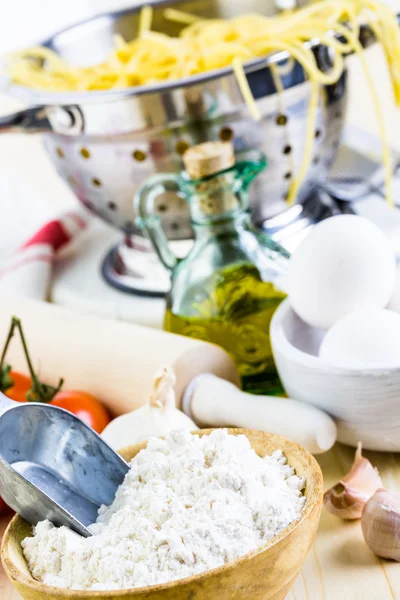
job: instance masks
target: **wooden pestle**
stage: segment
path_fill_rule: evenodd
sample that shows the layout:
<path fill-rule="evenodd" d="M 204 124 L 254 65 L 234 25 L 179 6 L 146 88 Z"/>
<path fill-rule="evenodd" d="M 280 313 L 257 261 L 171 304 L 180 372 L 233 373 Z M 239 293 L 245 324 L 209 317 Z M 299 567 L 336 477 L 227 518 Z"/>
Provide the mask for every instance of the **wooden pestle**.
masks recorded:
<path fill-rule="evenodd" d="M 336 440 L 336 427 L 332 418 L 321 410 L 303 402 L 285 398 L 252 395 L 243 392 L 230 382 L 221 379 L 213 374 L 203 374 L 191 381 L 185 392 L 182 407 L 185 413 L 197 423 L 200 427 L 209 426 L 219 427 L 232 426 L 259 430 L 280 435 L 300 444 L 313 454 L 319 454 L 327 451 L 333 446 Z"/>

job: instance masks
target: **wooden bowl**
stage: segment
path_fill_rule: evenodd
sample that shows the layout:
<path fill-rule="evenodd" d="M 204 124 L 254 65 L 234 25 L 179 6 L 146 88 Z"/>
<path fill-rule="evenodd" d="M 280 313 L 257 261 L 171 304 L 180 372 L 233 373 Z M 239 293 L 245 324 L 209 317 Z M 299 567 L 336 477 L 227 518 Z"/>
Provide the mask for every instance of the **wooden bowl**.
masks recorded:
<path fill-rule="evenodd" d="M 361 440 L 365 449 L 381 451 L 400 452 L 400 401 L 400 368 L 374 368 L 362 369 L 333 367 L 318 357 L 319 348 L 324 335 L 323 331 L 314 328 L 303 322 L 292 309 L 288 300 L 284 300 L 277 309 L 271 321 L 270 336 L 275 362 L 282 382 L 289 397 L 311 404 L 329 413 L 336 421 L 339 442 L 354 446 Z"/>
<path fill-rule="evenodd" d="M 306 486 L 305 491 L 307 498 L 301 517 L 272 540 L 256 550 L 224 566 L 184 579 L 165 584 L 128 590 L 99 592 L 66 590 L 47 586 L 34 580 L 30 574 L 21 549 L 21 540 L 32 534 L 30 525 L 19 516 L 14 517 L 7 529 L 2 542 L 1 555 L 4 568 L 9 578 L 23 598 L 27 600 L 63 600 L 67 599 L 82 600 L 187 600 L 230 600 L 234 597 L 241 600 L 284 600 L 301 568 L 315 537 L 319 522 L 322 505 L 323 487 L 321 471 L 317 462 L 304 448 L 279 436 L 256 431 L 233 429 L 228 431 L 234 435 L 245 434 L 256 451 L 261 457 L 281 448 L 286 456 L 289 464 L 295 468 L 297 474 L 306 477 Z M 141 444 L 120 451 L 125 460 L 131 460 L 146 444 Z M 199 435 L 207 435 L 213 430 L 202 430 Z"/>

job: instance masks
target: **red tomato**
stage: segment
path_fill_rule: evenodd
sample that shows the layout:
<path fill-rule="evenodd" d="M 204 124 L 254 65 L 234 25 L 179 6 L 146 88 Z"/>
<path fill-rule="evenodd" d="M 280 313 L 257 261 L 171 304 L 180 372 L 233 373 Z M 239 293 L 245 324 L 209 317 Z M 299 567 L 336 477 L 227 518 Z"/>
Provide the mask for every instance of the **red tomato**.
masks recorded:
<path fill-rule="evenodd" d="M 14 511 L 7 505 L 1 497 L 0 498 L 0 517 L 8 514 Z"/>
<path fill-rule="evenodd" d="M 49 404 L 65 409 L 79 417 L 83 421 L 97 432 L 101 433 L 106 426 L 111 420 L 110 416 L 104 406 L 93 396 L 87 393 L 78 391 L 60 391 Z"/>
<path fill-rule="evenodd" d="M 14 382 L 14 385 L 6 390 L 5 394 L 11 399 L 20 402 L 27 402 L 26 394 L 30 389 L 32 385 L 32 381 L 29 377 L 25 375 L 15 371 L 11 371 L 10 375 Z"/>

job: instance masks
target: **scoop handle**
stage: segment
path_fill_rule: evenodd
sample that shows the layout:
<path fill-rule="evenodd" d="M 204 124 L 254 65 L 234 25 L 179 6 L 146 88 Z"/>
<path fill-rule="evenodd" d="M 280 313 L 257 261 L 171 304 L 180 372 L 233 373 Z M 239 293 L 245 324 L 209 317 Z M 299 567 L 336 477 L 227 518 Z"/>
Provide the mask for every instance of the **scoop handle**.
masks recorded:
<path fill-rule="evenodd" d="M 243 392 L 233 384 L 208 373 L 197 376 L 186 389 L 182 404 L 183 411 L 200 426 L 211 426 L 220 427 L 231 426 L 259 430 L 280 435 L 298 443 L 314 454 L 320 454 L 330 449 L 336 441 L 336 427 L 332 418 L 321 410 L 302 402 L 291 399 L 268 396 L 257 396 Z"/>
<path fill-rule="evenodd" d="M 5 395 L 1 392 L 0 393 L 0 416 L 2 415 L 8 410 L 18 405 L 19 403 L 14 401 L 10 399 Z"/>

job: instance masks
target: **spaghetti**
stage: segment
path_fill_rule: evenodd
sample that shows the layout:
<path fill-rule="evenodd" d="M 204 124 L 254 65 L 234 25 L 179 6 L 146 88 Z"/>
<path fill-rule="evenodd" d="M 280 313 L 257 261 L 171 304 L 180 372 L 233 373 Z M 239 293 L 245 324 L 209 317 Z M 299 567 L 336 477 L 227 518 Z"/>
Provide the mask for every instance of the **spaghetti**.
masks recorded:
<path fill-rule="evenodd" d="M 223 67 L 232 66 L 244 99 L 253 118 L 258 119 L 260 115 L 246 78 L 243 65 L 246 61 L 280 51 L 287 51 L 291 58 L 301 64 L 309 79 L 311 92 L 304 157 L 298 173 L 291 183 L 288 201 L 294 200 L 311 161 L 313 138 L 321 85 L 335 84 L 344 71 L 344 56 L 355 51 L 359 55 L 372 96 L 380 128 L 386 177 L 386 193 L 389 203 L 393 204 L 391 185 L 391 159 L 381 109 L 359 38 L 360 26 L 367 23 L 382 45 L 388 66 L 395 100 L 400 106 L 400 33 L 395 15 L 388 6 L 379 0 L 322 0 L 295 11 L 285 11 L 274 17 L 252 14 L 240 16 L 229 20 L 217 19 L 202 19 L 174 9 L 165 9 L 164 17 L 185 25 L 179 37 L 175 38 L 151 30 L 152 12 L 151 7 L 144 7 L 140 16 L 138 37 L 127 43 L 120 35 L 116 39 L 115 48 L 103 63 L 90 67 L 73 67 L 49 49 L 42 47 L 32 48 L 10 56 L 9 73 L 14 82 L 25 86 L 54 91 L 87 91 L 123 88 L 180 79 Z M 332 59 L 332 66 L 329 71 L 321 70 L 310 45 L 304 42 L 317 42 L 327 48 Z M 274 69 L 274 80 L 277 80 L 279 69 Z"/>

